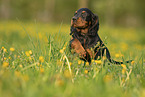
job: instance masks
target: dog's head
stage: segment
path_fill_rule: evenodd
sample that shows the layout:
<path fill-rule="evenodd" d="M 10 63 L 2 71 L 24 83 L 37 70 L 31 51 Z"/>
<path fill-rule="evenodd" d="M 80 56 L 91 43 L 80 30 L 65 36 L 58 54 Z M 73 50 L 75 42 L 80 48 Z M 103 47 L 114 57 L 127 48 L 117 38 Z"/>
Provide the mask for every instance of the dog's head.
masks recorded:
<path fill-rule="evenodd" d="M 80 29 L 84 29 L 88 28 L 88 34 L 93 35 L 99 30 L 99 23 L 98 16 L 94 14 L 87 8 L 82 8 L 76 11 L 75 12 L 75 13 L 71 20 L 71 28 L 73 31 L 77 31 L 72 29 L 77 29 L 75 28 Z M 72 31 L 71 34 L 73 33 Z"/>

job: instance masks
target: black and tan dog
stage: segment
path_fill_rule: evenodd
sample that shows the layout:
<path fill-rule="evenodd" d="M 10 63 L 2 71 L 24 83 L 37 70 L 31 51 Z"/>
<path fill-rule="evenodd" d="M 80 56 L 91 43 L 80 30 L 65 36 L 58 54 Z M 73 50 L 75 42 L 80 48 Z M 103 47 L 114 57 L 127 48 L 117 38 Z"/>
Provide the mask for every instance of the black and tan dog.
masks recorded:
<path fill-rule="evenodd" d="M 112 59 L 111 58 L 108 48 L 104 45 L 98 34 L 99 26 L 99 21 L 98 16 L 94 14 L 87 8 L 82 8 L 78 10 L 77 10 L 72 18 L 71 23 L 71 31 L 70 35 L 72 35 L 72 38 L 70 42 L 70 47 L 72 51 L 73 49 L 75 53 L 79 54 L 80 58 L 85 61 L 87 61 L 91 63 L 91 59 L 95 59 L 94 60 L 98 59 L 98 57 L 103 57 L 101 56 L 106 55 L 106 57 L 111 63 L 118 64 L 123 64 L 123 62 L 119 62 L 115 61 Z M 126 63 L 132 62 L 130 61 L 126 61 Z"/>

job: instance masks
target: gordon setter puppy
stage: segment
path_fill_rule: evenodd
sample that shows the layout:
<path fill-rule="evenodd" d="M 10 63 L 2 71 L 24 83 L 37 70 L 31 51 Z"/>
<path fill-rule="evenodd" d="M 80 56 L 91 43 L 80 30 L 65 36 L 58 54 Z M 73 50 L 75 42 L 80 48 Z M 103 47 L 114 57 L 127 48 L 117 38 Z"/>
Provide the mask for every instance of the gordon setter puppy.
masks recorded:
<path fill-rule="evenodd" d="M 87 8 L 82 8 L 78 10 L 77 10 L 71 20 L 71 31 L 70 35 L 72 35 L 72 39 L 70 41 L 70 46 L 71 50 L 72 50 L 79 55 L 82 60 L 87 61 L 90 63 L 91 63 L 91 59 L 95 59 L 94 60 L 98 59 L 98 57 L 103 57 L 101 56 L 106 55 L 106 57 L 111 63 L 118 64 L 123 64 L 123 62 L 118 62 L 112 59 L 111 58 L 108 48 L 106 47 L 100 38 L 98 34 L 99 26 L 99 20 L 98 16 L 94 14 Z M 130 61 L 126 61 L 126 63 L 132 62 Z"/>

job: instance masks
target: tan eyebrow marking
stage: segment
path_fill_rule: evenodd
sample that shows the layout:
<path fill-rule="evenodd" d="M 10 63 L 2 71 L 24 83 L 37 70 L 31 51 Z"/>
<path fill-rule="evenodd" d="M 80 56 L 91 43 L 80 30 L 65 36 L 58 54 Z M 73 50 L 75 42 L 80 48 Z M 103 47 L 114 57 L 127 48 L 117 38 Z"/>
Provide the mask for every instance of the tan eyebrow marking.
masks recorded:
<path fill-rule="evenodd" d="M 87 11 L 82 11 L 82 13 L 85 13 Z"/>

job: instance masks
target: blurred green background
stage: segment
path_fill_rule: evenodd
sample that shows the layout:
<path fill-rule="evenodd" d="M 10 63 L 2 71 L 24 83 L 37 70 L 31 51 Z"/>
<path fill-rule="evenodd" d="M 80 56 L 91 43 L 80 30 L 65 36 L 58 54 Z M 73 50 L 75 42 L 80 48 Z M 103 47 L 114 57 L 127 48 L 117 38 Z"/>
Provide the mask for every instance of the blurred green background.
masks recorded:
<path fill-rule="evenodd" d="M 93 11 L 94 13 L 98 14 L 102 25 L 103 24 L 104 24 L 112 26 L 117 25 L 117 26 L 132 27 L 143 27 L 145 24 L 145 8 L 144 3 L 145 5 L 145 0 L 124 0 L 126 1 L 118 0 L 34 0 L 0 0 L 0 20 L 16 20 L 16 18 L 21 19 L 19 20 L 33 21 L 35 20 L 39 22 L 45 22 L 47 23 L 52 22 L 61 23 L 63 20 L 63 23 L 70 23 L 70 20 L 73 15 L 74 11 L 82 7 L 87 7 Z"/>

